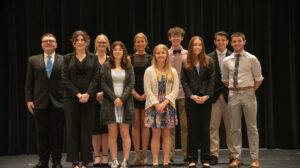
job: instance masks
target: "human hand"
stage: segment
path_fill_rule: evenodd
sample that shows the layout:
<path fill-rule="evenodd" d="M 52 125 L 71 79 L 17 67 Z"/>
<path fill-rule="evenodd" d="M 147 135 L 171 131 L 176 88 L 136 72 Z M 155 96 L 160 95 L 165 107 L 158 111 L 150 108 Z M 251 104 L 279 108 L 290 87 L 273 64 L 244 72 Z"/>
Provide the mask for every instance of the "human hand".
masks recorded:
<path fill-rule="evenodd" d="M 34 110 L 35 107 L 33 101 L 29 101 L 28 103 L 27 101 L 27 105 L 29 112 L 30 110 L 30 113 L 34 114 L 33 108 Z"/>
<path fill-rule="evenodd" d="M 123 103 L 121 99 L 120 98 L 116 98 L 114 102 L 115 106 L 120 107 L 124 106 L 123 105 Z"/>
<path fill-rule="evenodd" d="M 103 100 L 103 96 L 104 92 L 98 92 L 96 96 L 96 100 L 97 100 L 99 104 L 102 104 Z"/>
<path fill-rule="evenodd" d="M 90 94 L 85 93 L 83 95 L 82 93 L 81 99 L 80 97 L 79 102 L 84 103 L 88 102 L 90 96 L 88 95 Z"/>
<path fill-rule="evenodd" d="M 141 94 L 139 101 L 145 101 L 146 99 L 146 95 L 144 93 L 142 96 Z"/>

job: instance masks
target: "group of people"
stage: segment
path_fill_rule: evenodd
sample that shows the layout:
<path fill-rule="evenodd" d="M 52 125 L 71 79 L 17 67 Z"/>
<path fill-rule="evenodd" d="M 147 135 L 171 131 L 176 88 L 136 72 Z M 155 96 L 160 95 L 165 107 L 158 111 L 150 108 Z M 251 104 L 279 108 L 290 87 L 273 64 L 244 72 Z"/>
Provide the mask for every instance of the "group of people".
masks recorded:
<path fill-rule="evenodd" d="M 132 141 L 135 152 L 134 165 L 147 165 L 147 152 L 149 144 L 150 128 L 152 132 L 151 147 L 153 167 L 158 167 L 160 146 L 163 152 L 163 167 L 170 167 L 174 160 L 175 138 L 175 126 L 180 123 L 181 145 L 183 160 L 190 168 L 196 168 L 198 160 L 198 149 L 202 150 L 200 156 L 202 167 L 207 168 L 218 163 L 219 153 L 219 129 L 222 117 L 226 128 L 226 140 L 229 151 L 229 167 L 235 168 L 244 164 L 240 161 L 242 144 L 241 133 L 241 118 L 243 113 L 245 118 L 252 162 L 250 166 L 254 168 L 259 168 L 258 155 L 259 150 L 258 135 L 256 120 L 257 110 L 255 91 L 263 81 L 260 64 L 257 58 L 243 49 L 246 42 L 245 35 L 239 32 L 233 33 L 230 40 L 234 52 L 228 51 L 229 35 L 223 31 L 217 32 L 214 37 L 215 51 L 206 54 L 204 40 L 199 36 L 194 36 L 189 40 L 188 50 L 183 49 L 181 43 L 186 32 L 180 27 L 169 28 L 168 35 L 171 45 L 170 49 L 162 43 L 154 47 L 152 56 L 148 52 L 148 37 L 143 33 L 136 34 L 134 38 L 134 53 L 129 56 L 124 42 L 116 41 L 111 44 L 105 34 L 98 35 L 95 40 L 94 53 L 89 52 L 90 38 L 86 32 L 79 30 L 74 32 L 71 41 L 75 52 L 63 56 L 56 53 L 57 44 L 56 37 L 48 32 L 41 37 L 41 45 L 44 53 L 29 57 L 27 68 L 25 90 L 25 97 L 28 109 L 33 114 L 37 133 L 37 143 L 39 155 L 39 161 L 35 168 L 47 168 L 50 156 L 52 160 L 52 168 L 62 168 L 61 162 L 64 127 L 66 122 L 67 148 L 67 161 L 72 163 L 73 168 L 88 168 L 91 161 L 95 167 L 127 168 Z M 119 163 L 117 158 L 118 148 L 117 139 L 119 132 L 122 140 L 123 161 Z M 108 149 L 112 160 L 109 166 Z M 92 154 L 91 146 L 93 146 L 94 158 Z"/>

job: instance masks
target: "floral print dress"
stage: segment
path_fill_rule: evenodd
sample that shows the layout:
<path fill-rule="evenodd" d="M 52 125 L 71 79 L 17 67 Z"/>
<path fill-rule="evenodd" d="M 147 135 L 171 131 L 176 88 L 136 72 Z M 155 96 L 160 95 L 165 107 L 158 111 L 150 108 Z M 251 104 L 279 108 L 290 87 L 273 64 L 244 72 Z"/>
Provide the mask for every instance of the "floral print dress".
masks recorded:
<path fill-rule="evenodd" d="M 174 128 L 176 124 L 177 126 L 178 121 L 177 117 L 176 110 L 174 107 L 169 104 L 164 108 L 164 109 L 162 113 L 158 113 L 155 109 L 155 107 L 154 105 L 146 109 L 145 116 L 145 127 L 152 128 Z M 166 98 L 166 80 L 164 75 L 161 76 L 161 81 L 158 81 L 158 97 L 159 103 L 162 103 Z"/>

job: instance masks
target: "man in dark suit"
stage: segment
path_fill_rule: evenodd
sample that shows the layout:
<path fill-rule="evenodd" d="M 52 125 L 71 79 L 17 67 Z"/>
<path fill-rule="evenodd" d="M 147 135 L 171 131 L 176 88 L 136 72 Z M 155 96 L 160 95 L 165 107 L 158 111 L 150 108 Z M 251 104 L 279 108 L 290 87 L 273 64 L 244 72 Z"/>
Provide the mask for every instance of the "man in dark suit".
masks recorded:
<path fill-rule="evenodd" d="M 215 78 L 214 91 L 214 95 L 211 100 L 213 104 L 212 109 L 210 125 L 210 152 L 211 150 L 210 165 L 214 165 L 218 164 L 219 150 L 219 129 L 222 116 L 223 118 L 226 131 L 226 140 L 227 146 L 229 150 L 229 155 L 228 155 L 230 162 L 234 159 L 233 152 L 233 148 L 231 140 L 231 134 L 230 130 L 231 130 L 229 114 L 228 109 L 228 89 L 221 80 L 222 73 L 221 70 L 223 59 L 233 53 L 226 48 L 229 42 L 229 36 L 224 30 L 219 32 L 215 33 L 214 39 L 214 43 L 216 47 L 215 51 L 207 54 L 214 59 L 215 65 Z"/>
<path fill-rule="evenodd" d="M 33 114 L 37 133 L 37 145 L 39 156 L 39 163 L 33 167 L 36 168 L 48 168 L 48 165 L 50 154 L 52 159 L 52 168 L 62 168 L 61 162 L 64 125 L 63 98 L 63 88 L 61 74 L 63 63 L 63 56 L 55 53 L 57 46 L 55 35 L 46 32 L 41 39 L 41 46 L 45 53 L 29 57 L 27 68 L 25 90 L 25 99 L 29 111 Z"/>

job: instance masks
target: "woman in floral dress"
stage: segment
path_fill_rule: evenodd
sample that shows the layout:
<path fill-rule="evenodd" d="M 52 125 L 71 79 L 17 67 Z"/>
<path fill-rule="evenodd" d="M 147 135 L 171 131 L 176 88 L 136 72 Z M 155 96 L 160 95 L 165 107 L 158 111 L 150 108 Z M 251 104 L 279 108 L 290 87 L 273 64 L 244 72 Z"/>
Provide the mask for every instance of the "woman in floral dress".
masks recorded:
<path fill-rule="evenodd" d="M 145 115 L 145 126 L 152 129 L 152 133 L 151 148 L 153 159 L 153 167 L 158 167 L 158 159 L 160 147 L 160 138 L 162 135 L 163 164 L 164 167 L 168 167 L 168 160 L 170 148 L 170 128 L 174 128 L 178 121 L 177 120 L 176 109 L 175 102 L 178 94 L 179 86 L 179 82 L 177 72 L 174 68 L 172 68 L 169 60 L 168 47 L 162 44 L 158 44 L 154 49 L 152 63 L 151 67 L 147 68 L 145 72 L 144 79 L 144 88 L 146 96 Z"/>

